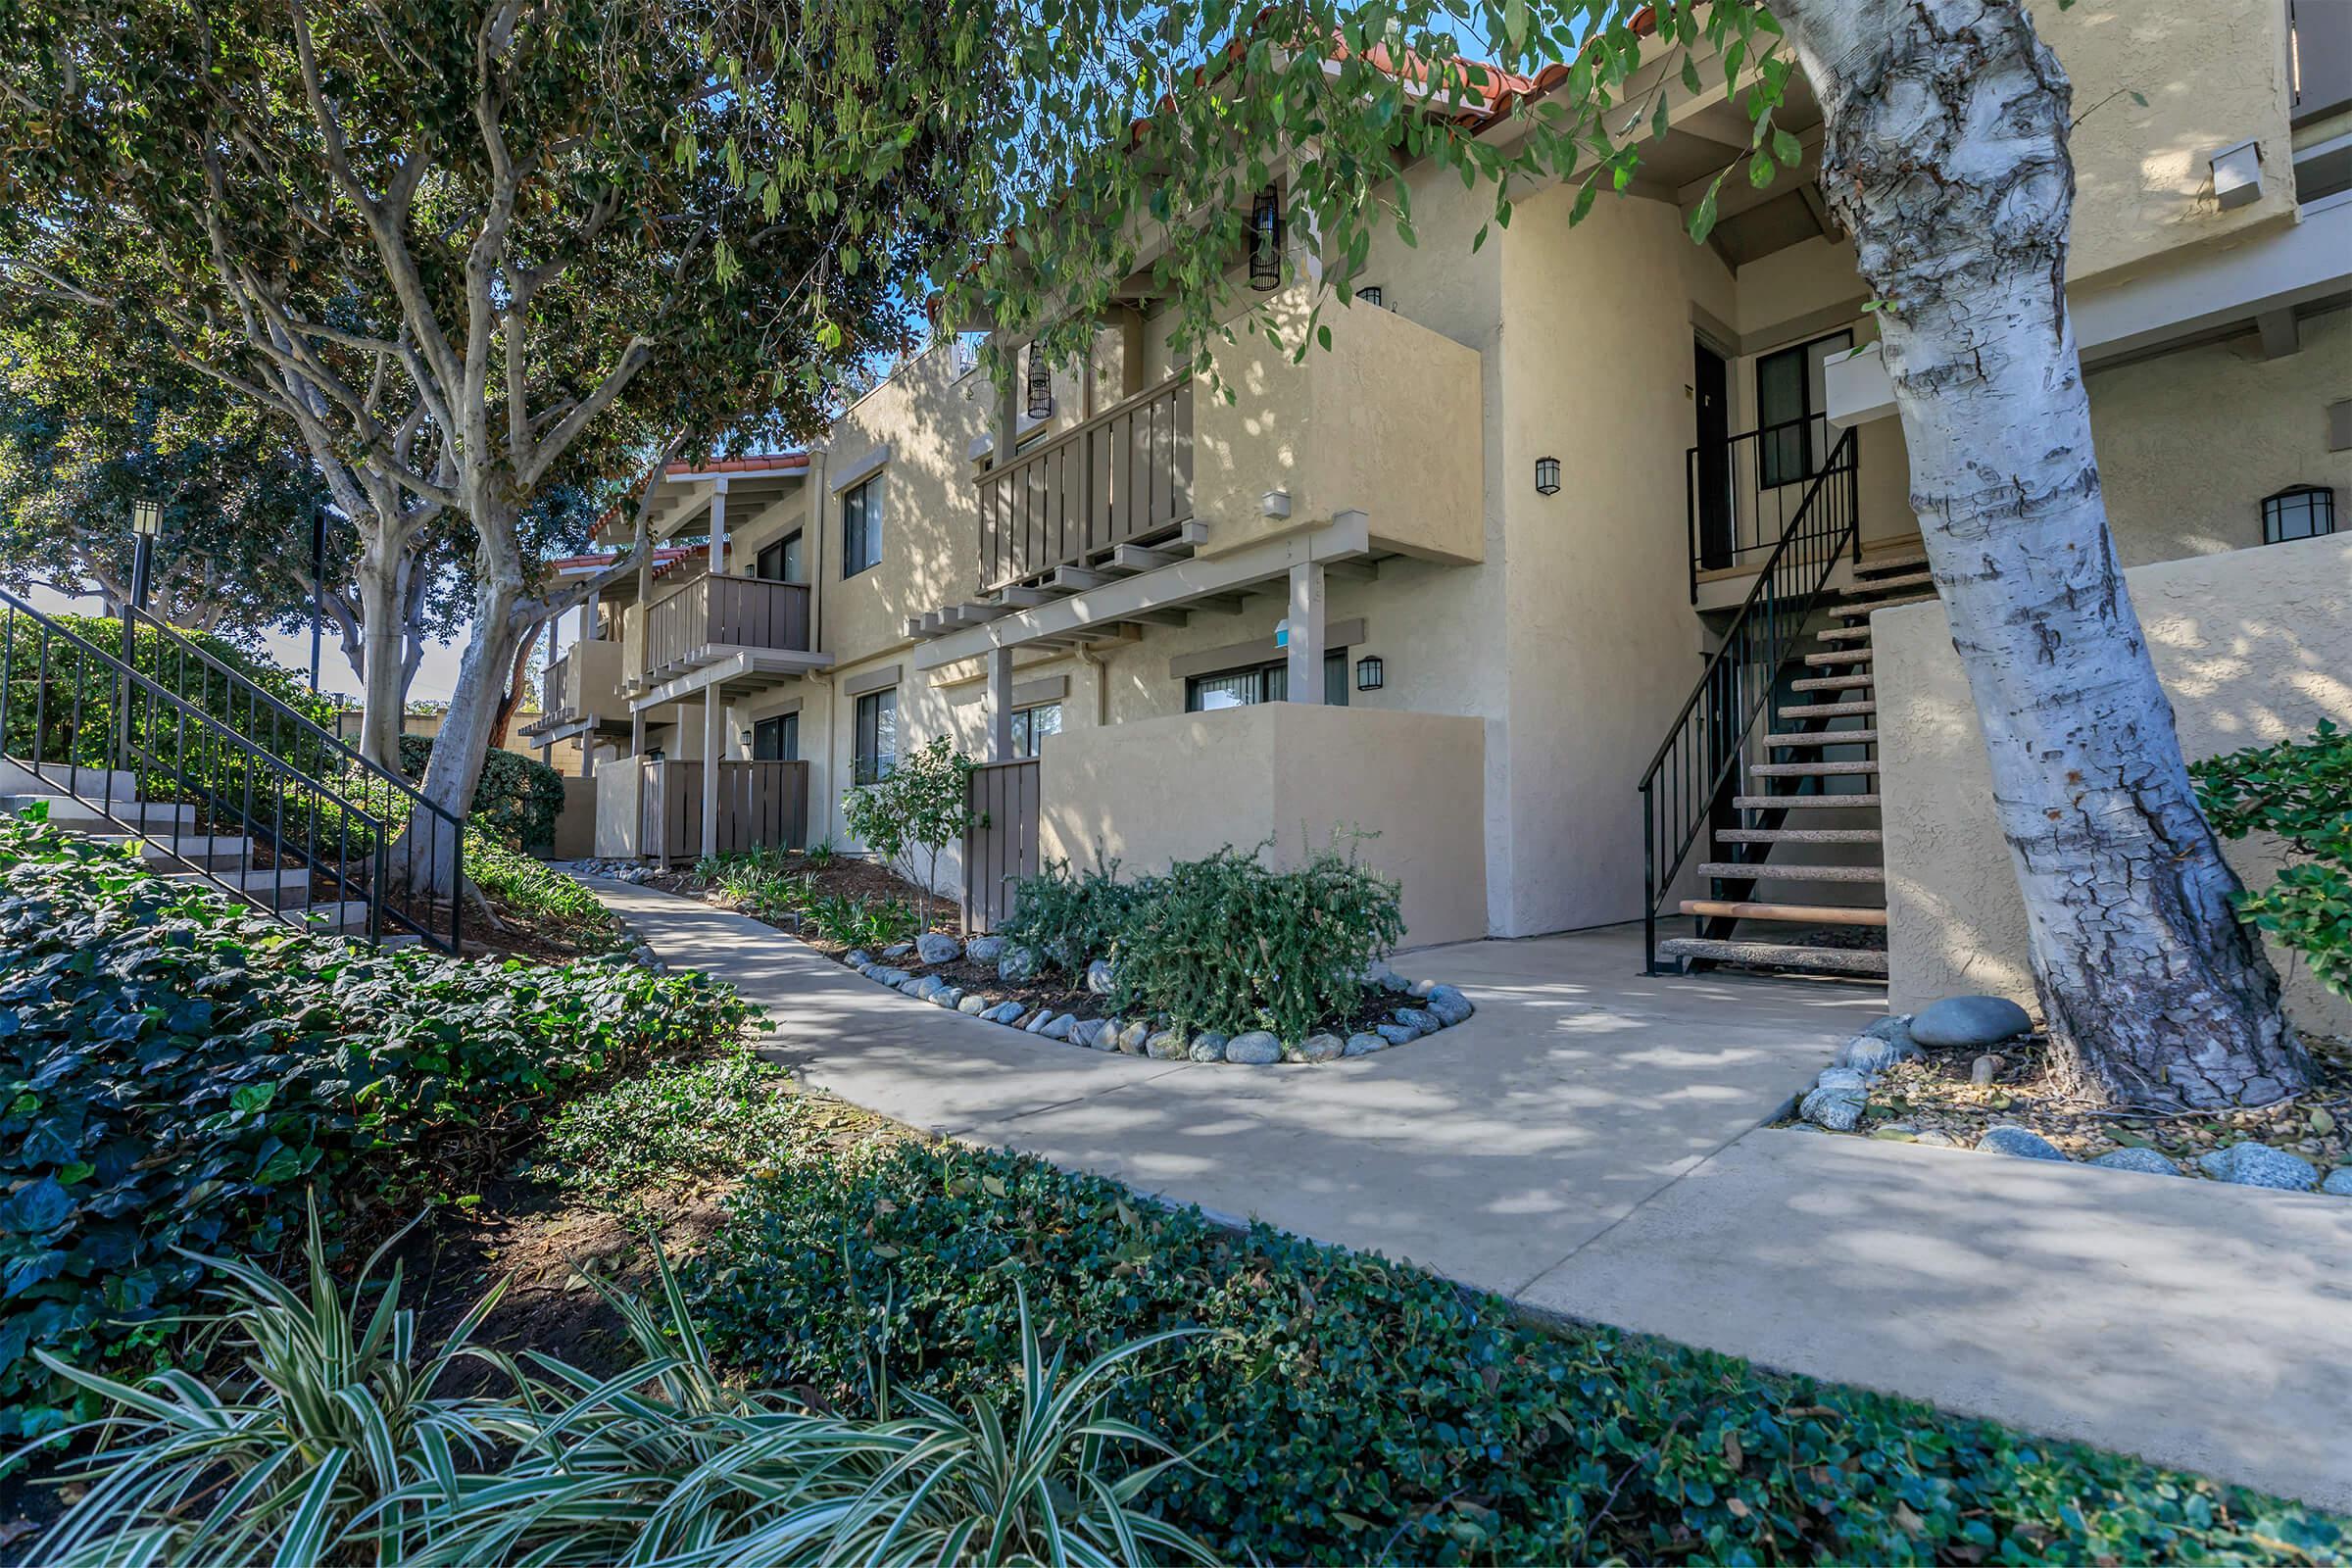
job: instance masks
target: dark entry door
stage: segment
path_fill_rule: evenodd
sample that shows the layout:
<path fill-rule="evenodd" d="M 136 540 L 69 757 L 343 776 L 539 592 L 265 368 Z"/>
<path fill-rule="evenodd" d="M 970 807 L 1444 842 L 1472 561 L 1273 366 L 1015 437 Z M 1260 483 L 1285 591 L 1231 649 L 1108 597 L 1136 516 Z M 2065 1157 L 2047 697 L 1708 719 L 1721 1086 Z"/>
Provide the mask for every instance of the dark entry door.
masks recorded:
<path fill-rule="evenodd" d="M 1731 475 L 1729 381 L 1727 361 L 1702 342 L 1693 341 L 1693 379 L 1696 423 L 1693 473 L 1695 529 L 1700 566 L 1707 570 L 1733 564 L 1734 535 Z"/>

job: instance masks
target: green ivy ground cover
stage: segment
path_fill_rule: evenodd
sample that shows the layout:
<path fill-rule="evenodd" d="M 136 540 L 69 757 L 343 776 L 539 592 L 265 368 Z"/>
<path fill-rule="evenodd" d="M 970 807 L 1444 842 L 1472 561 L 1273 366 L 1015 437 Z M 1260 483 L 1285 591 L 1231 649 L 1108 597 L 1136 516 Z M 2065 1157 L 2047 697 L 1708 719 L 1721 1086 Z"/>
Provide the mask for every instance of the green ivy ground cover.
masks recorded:
<path fill-rule="evenodd" d="M 1597 1329 L 1548 1333 L 1421 1271 L 1257 1228 L 1238 1238 L 1198 1214 L 1152 1208 L 1117 1186 L 1030 1159 L 931 1144 L 858 1155 L 800 1150 L 782 1172 L 747 1187 L 695 1273 L 696 1298 L 714 1344 L 753 1380 L 802 1385 L 853 1407 L 871 1397 L 858 1373 L 883 1346 L 893 1382 L 953 1397 L 1003 1386 L 1018 1362 L 1017 1282 L 1047 1338 L 1078 1356 L 1172 1328 L 1209 1331 L 1157 1356 L 1121 1410 L 1192 1457 L 1153 1489 L 1161 1511 L 1227 1560 L 1275 1562 L 2344 1561 L 2352 1523 L 2126 1457 L 1945 1415 L 1917 1402 L 1762 1373 L 1741 1360 Z"/>
<path fill-rule="evenodd" d="M 748 1010 L 732 992 L 696 976 L 656 974 L 613 957 L 553 965 L 447 958 L 421 949 L 390 951 L 292 931 L 220 895 L 148 874 L 133 859 L 33 821 L 0 817 L 0 1441 L 34 1436 L 91 1412 L 26 1353 L 40 1348 L 88 1367 L 145 1368 L 167 1357 L 171 1316 L 194 1306 L 201 1270 L 174 1248 L 270 1260 L 299 1243 L 306 1189 L 341 1222 L 379 1230 L 440 1198 L 465 1196 L 468 1173 L 487 1173 L 566 1098 L 663 1055 L 739 1037 Z"/>

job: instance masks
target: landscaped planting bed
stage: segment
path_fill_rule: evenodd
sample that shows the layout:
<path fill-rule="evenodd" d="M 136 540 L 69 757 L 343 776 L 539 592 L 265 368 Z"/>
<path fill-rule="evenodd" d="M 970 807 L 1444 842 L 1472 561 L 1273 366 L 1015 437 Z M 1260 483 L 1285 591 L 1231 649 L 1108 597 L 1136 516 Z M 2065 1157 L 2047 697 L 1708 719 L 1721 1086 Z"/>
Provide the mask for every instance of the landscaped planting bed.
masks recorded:
<path fill-rule="evenodd" d="M 1902 1399 L 1765 1373 L 1738 1359 L 1593 1328 L 1547 1328 L 1416 1269 L 1255 1227 L 1243 1234 L 1031 1158 L 912 1140 L 778 1154 L 784 1169 L 745 1186 L 690 1279 L 699 1313 L 719 1355 L 755 1382 L 802 1384 L 847 1410 L 871 1404 L 875 1354 L 886 1356 L 895 1398 L 915 1391 L 953 1399 L 1006 1387 L 1018 1371 L 1019 1290 L 1040 1332 L 1075 1356 L 1168 1330 L 1192 1333 L 1156 1352 L 1112 1406 L 1189 1456 L 1154 1488 L 1152 1507 L 1225 1560 L 1285 1562 L 1895 1561 L 2340 1561 L 2347 1525 L 2318 1512 L 2072 1444 L 2049 1443 Z"/>

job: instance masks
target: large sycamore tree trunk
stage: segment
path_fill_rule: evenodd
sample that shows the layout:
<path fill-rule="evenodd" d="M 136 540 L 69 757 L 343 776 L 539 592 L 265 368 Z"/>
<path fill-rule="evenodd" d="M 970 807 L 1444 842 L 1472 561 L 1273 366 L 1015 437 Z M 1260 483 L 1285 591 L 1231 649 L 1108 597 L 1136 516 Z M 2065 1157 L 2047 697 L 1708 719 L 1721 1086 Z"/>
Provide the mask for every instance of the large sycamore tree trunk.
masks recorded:
<path fill-rule="evenodd" d="M 1982 722 L 1997 808 L 2029 914 L 2035 980 L 2053 1043 L 2081 1089 L 2117 1102 L 2168 1109 L 2264 1103 L 2304 1088 L 2309 1064 L 2281 1014 L 2278 977 L 2230 904 L 2240 887 L 2197 808 L 2175 729 L 2112 546 L 2064 286 L 2074 181 L 2068 147 L 2070 84 L 2018 0 L 1773 0 L 1826 115 L 1822 183 L 1855 240 L 1861 272 L 1882 304 L 1883 348 L 1910 452 L 1912 506 Z"/>

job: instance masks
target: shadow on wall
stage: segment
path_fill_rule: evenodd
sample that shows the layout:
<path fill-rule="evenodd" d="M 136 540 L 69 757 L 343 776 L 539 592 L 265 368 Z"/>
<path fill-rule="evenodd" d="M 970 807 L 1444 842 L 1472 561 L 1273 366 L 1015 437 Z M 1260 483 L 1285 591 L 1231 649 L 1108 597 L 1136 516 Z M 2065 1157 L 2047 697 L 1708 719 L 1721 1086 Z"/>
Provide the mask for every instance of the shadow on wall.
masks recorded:
<path fill-rule="evenodd" d="M 1955 992 L 1981 990 L 2033 1002 L 2026 917 L 1995 812 L 1980 727 L 1940 604 L 1923 604 L 1874 615 L 1889 910 L 1890 1004 L 1901 1010 Z M 2313 733 L 2322 717 L 2352 726 L 2352 537 L 2338 535 L 2130 568 L 2125 578 L 2174 712 L 2183 754 L 2192 760 Z M 2352 1004 L 2327 992 L 2293 955 L 2270 946 L 2285 986 L 2287 1013 L 2302 1026 L 2331 1033 L 2352 1033 Z M 2249 885 L 2266 885 L 2285 859 L 2277 841 L 2266 836 L 2224 845 L 2227 859 Z"/>

